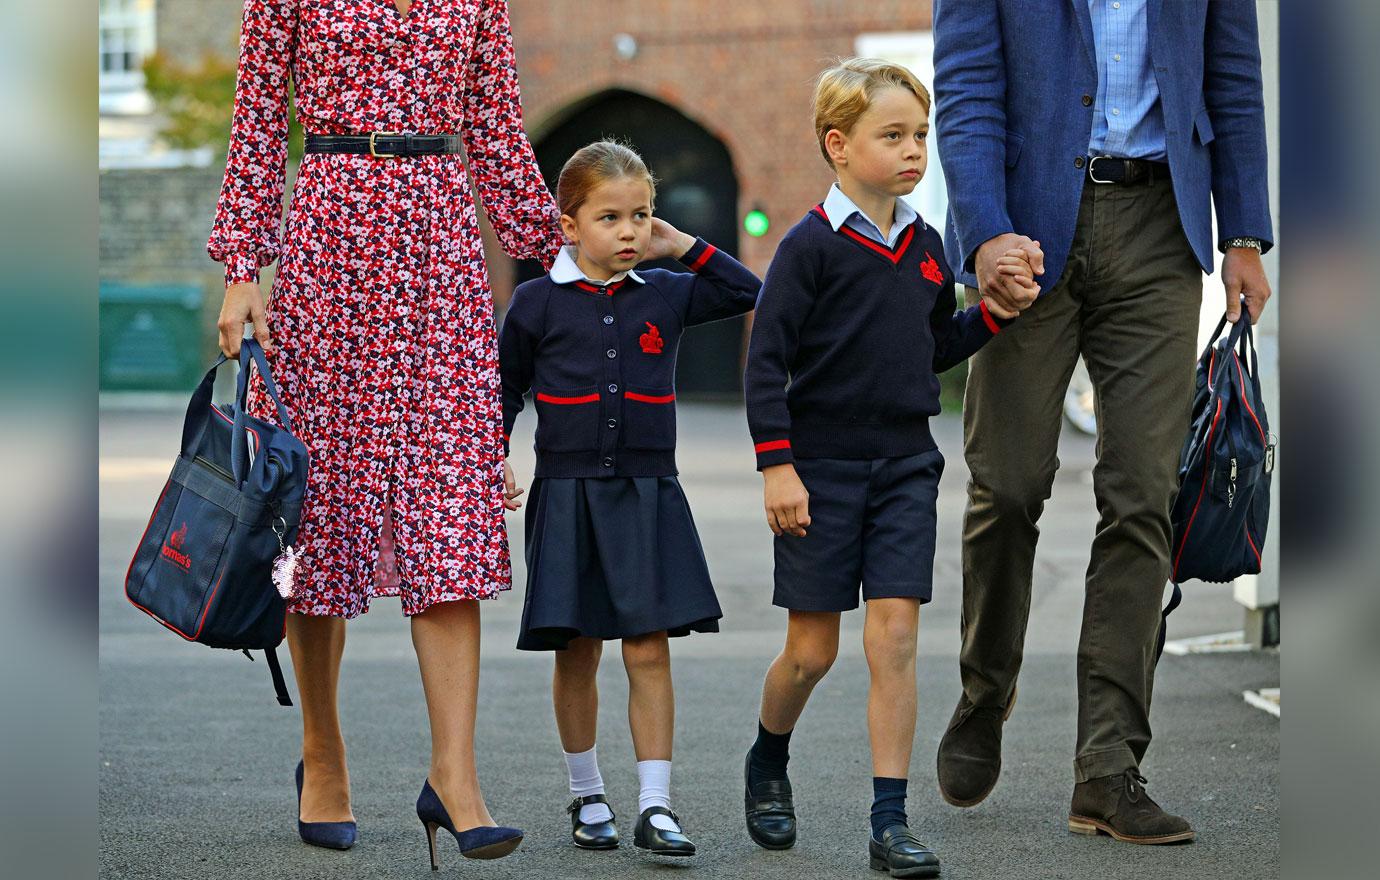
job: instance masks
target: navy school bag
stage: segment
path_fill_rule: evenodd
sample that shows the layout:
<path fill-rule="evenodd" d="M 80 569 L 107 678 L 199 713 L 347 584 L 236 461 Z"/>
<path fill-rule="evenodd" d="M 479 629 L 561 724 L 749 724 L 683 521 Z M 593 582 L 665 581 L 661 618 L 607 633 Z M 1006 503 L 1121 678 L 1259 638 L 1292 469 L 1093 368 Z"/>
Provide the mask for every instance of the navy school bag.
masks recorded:
<path fill-rule="evenodd" d="M 218 368 L 228 360 L 223 355 L 213 364 L 192 396 L 185 419 L 180 451 L 131 562 L 125 584 L 128 601 L 185 639 L 228 650 L 264 650 L 279 704 L 292 706 L 275 650 L 284 637 L 288 590 L 296 553 L 290 548 L 297 532 L 307 480 L 309 459 L 306 446 L 291 433 L 291 422 L 271 378 L 261 346 L 251 338 L 242 342 L 235 403 L 227 410 L 212 404 L 212 389 Z M 251 363 L 257 366 L 280 419 L 280 427 L 248 415 L 246 401 Z"/>
<path fill-rule="evenodd" d="M 1226 583 L 1240 576 L 1261 572 L 1261 550 L 1266 538 L 1270 508 L 1270 493 L 1275 451 L 1262 396 L 1249 316 L 1244 312 L 1224 338 L 1225 318 L 1221 319 L 1198 363 L 1190 427 L 1181 455 L 1178 473 L 1179 489 L 1172 511 L 1171 579 L 1175 587 L 1165 617 L 1180 603 L 1180 584 L 1190 579 Z M 1160 637 L 1161 649 L 1165 635 L 1162 627 Z"/>

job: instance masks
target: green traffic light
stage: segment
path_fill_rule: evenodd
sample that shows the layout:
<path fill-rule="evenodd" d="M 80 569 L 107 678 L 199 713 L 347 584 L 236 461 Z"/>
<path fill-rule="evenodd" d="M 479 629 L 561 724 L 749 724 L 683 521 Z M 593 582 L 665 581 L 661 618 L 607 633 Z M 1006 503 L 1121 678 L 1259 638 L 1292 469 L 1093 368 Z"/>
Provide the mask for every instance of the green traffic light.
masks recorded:
<path fill-rule="evenodd" d="M 760 237 L 766 234 L 769 228 L 770 222 L 765 212 L 759 209 L 753 209 L 746 214 L 743 223 L 745 231 L 752 237 Z"/>

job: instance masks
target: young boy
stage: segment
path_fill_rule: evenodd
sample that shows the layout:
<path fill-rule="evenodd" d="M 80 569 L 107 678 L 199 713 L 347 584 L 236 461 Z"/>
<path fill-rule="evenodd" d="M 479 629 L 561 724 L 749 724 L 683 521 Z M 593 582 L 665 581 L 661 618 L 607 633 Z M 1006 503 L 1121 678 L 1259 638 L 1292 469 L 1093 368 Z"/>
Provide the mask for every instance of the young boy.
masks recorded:
<path fill-rule="evenodd" d="M 769 849 L 788 849 L 797 839 L 792 790 L 786 774 L 789 738 L 810 694 L 836 657 L 841 611 L 857 608 L 859 585 L 867 605 L 863 642 L 870 672 L 868 715 L 874 790 L 869 847 L 870 866 L 896 877 L 936 876 L 940 860 L 907 828 L 904 804 L 916 712 L 915 661 L 919 606 L 931 599 L 937 489 L 944 462 L 927 424 L 940 411 L 938 375 L 973 354 L 1016 316 L 989 299 L 957 314 L 954 287 L 939 233 L 897 197 L 911 193 L 926 170 L 930 94 L 911 72 L 879 60 L 853 59 L 824 71 L 814 94 L 815 127 L 821 150 L 838 177 L 827 196 L 785 235 L 772 262 L 757 304 L 745 378 L 748 420 L 764 482 L 767 519 L 775 537 L 774 604 L 789 609 L 787 643 L 766 674 L 756 743 L 748 753 L 745 769 L 747 830 L 754 841 Z M 1003 257 L 1001 272 L 1012 283 L 1034 288 L 1032 268 L 1018 249 Z"/>

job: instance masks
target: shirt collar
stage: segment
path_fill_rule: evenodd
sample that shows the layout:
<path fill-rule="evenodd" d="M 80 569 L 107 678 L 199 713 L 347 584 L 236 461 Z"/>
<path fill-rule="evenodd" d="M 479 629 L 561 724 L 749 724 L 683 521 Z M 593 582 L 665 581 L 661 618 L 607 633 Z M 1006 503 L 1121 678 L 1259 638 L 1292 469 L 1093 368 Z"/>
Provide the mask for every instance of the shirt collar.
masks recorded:
<path fill-rule="evenodd" d="M 880 231 L 880 227 L 859 208 L 841 189 L 838 184 L 833 183 L 823 203 L 823 208 L 829 223 L 836 232 L 855 214 L 872 225 Z M 903 228 L 914 222 L 919 216 L 917 211 L 903 199 L 897 197 L 894 222 L 897 227 Z"/>
<path fill-rule="evenodd" d="M 562 247 L 552 266 L 549 274 L 552 281 L 557 284 L 567 284 L 582 280 L 590 284 L 602 287 L 620 282 L 626 277 L 640 284 L 645 283 L 634 270 L 618 273 L 604 282 L 588 278 L 578 265 L 575 258 L 578 249 L 572 245 L 567 245 Z"/>

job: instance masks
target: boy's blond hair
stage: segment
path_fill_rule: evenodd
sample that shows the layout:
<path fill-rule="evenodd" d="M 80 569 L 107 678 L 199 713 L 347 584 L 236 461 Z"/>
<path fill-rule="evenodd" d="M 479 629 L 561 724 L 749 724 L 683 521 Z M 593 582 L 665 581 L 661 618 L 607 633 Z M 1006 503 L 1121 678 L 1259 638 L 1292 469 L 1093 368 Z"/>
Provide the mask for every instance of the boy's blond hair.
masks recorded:
<path fill-rule="evenodd" d="M 845 134 L 850 134 L 857 121 L 870 108 L 873 97 L 879 89 L 891 86 L 899 87 L 911 92 L 918 99 L 928 117 L 931 105 L 930 93 L 912 72 L 900 65 L 874 58 L 854 58 L 840 61 L 820 74 L 814 94 L 814 124 L 821 152 L 828 163 L 833 167 L 825 145 L 826 134 L 834 128 Z"/>

